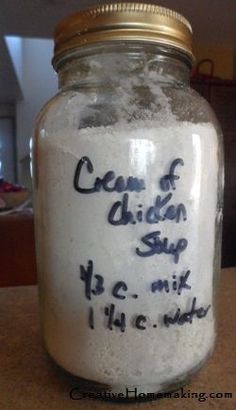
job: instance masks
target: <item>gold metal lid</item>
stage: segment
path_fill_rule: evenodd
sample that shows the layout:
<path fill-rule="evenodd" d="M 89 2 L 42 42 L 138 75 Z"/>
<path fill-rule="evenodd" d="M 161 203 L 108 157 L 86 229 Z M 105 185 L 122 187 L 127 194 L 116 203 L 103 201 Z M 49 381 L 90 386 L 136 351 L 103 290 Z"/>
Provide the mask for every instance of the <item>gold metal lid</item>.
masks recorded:
<path fill-rule="evenodd" d="M 166 8 L 155 5 L 140 3 L 114 3 L 110 4 L 99 5 L 76 13 L 62 20 L 56 27 L 54 34 L 55 46 L 53 63 L 55 64 L 62 55 L 69 50 L 100 42 L 121 41 L 134 41 L 156 43 L 173 47 L 185 53 L 191 60 L 193 59 L 192 46 L 192 29 L 190 23 L 181 15 L 176 12 Z"/>

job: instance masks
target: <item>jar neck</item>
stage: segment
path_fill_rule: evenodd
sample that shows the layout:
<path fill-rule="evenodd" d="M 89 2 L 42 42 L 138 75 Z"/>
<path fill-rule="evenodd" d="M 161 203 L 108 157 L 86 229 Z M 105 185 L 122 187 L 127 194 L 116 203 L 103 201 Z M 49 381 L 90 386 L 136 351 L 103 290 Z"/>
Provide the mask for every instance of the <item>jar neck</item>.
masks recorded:
<path fill-rule="evenodd" d="M 190 77 L 191 63 L 188 57 L 172 48 L 148 44 L 143 44 L 139 45 L 126 43 L 118 44 L 100 44 L 82 48 L 66 54 L 61 60 L 57 62 L 57 68 L 59 80 L 59 87 L 62 91 L 68 88 L 85 87 L 109 87 L 113 88 L 121 86 L 128 82 L 134 86 L 146 86 L 151 83 L 153 84 L 158 83 L 169 84 L 173 86 L 178 85 L 188 85 Z"/>

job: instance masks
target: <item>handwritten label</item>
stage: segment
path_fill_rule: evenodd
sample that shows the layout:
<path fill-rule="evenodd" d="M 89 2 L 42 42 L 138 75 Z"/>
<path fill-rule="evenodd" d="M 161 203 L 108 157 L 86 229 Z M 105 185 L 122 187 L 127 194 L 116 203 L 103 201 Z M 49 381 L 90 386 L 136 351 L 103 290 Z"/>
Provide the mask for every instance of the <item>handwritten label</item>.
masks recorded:
<path fill-rule="evenodd" d="M 187 251 L 189 244 L 188 238 L 182 237 L 174 240 L 162 234 L 162 227 L 168 220 L 176 224 L 185 223 L 188 219 L 187 206 L 182 202 L 178 203 L 174 202 L 174 193 L 178 188 L 178 183 L 181 178 L 181 168 L 185 166 L 183 158 L 175 158 L 170 164 L 168 172 L 157 180 L 157 187 L 159 191 L 148 207 L 139 201 L 131 210 L 130 201 L 130 195 L 140 193 L 147 188 L 145 180 L 133 175 L 124 176 L 116 174 L 114 170 L 108 170 L 101 176 L 96 175 L 92 160 L 87 156 L 83 156 L 78 162 L 75 170 L 73 184 L 75 190 L 81 195 L 118 193 L 122 196 L 110 206 L 107 216 L 107 222 L 115 228 L 122 226 L 126 226 L 139 224 L 158 225 L 158 229 L 154 229 L 137 239 L 137 247 L 130 250 L 139 258 L 157 258 L 161 255 L 169 260 L 174 266 L 178 265 L 183 254 Z M 196 297 L 192 293 L 192 288 L 190 284 L 191 269 L 186 269 L 179 274 L 166 271 L 166 278 L 157 277 L 138 295 L 130 289 L 123 277 L 113 284 L 112 288 L 108 287 L 105 280 L 107 273 L 97 272 L 92 258 L 79 266 L 79 276 L 84 285 L 84 296 L 91 304 L 94 298 L 103 297 L 104 293 L 110 293 L 111 303 L 104 305 L 102 320 L 108 330 L 119 329 L 124 333 L 128 325 L 132 326 L 138 330 L 143 331 L 151 327 L 156 328 L 161 325 L 168 328 L 175 325 L 180 326 L 205 318 L 212 305 L 200 306 Z M 125 311 L 120 311 L 116 305 L 116 301 L 124 304 L 128 301 L 138 307 L 140 297 L 147 297 L 170 293 L 180 298 L 182 294 L 191 291 L 185 311 L 178 306 L 175 311 L 163 312 L 160 324 L 158 317 L 152 318 L 144 312 L 139 312 L 129 317 Z M 88 324 L 93 331 L 96 327 L 99 313 L 90 305 L 88 311 Z"/>

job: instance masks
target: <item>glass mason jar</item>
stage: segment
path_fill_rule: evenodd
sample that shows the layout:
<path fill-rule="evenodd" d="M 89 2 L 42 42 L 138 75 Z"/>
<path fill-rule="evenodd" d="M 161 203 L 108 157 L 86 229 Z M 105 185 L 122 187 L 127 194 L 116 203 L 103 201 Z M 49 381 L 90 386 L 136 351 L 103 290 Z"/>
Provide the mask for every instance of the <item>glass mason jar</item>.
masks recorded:
<path fill-rule="evenodd" d="M 124 3 L 98 7 L 79 13 L 59 24 L 55 36 L 56 45 L 53 63 L 59 77 L 59 92 L 42 110 L 37 120 L 34 142 L 34 193 L 38 267 L 42 326 L 46 348 L 54 360 L 70 373 L 90 381 L 94 388 L 104 389 L 125 398 L 143 398 L 145 394 L 172 390 L 186 383 L 191 375 L 202 366 L 213 350 L 215 335 L 215 286 L 220 266 L 223 174 L 222 136 L 217 121 L 208 103 L 189 87 L 189 81 L 192 62 L 190 25 L 182 16 L 157 6 Z"/>

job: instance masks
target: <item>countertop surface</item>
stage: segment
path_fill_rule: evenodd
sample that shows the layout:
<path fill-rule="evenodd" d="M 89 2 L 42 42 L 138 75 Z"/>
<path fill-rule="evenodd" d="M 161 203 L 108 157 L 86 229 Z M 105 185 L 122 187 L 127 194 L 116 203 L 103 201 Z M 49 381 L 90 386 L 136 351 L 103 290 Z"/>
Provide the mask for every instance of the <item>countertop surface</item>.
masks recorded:
<path fill-rule="evenodd" d="M 70 396 L 70 391 L 78 387 L 78 380 L 65 374 L 56 367 L 48 357 L 43 348 L 40 334 L 38 312 L 37 288 L 33 286 L 0 288 L 0 410 L 68 410 L 87 409 L 91 410 L 122 409 L 156 409 L 165 410 L 174 409 L 191 410 L 201 408 L 226 409 L 236 409 L 236 268 L 222 270 L 218 296 L 219 305 L 218 318 L 218 337 L 215 352 L 203 369 L 193 379 L 191 383 L 184 387 L 183 393 L 187 397 L 171 398 L 164 398 L 160 400 L 146 403 L 119 404 L 89 399 L 73 400 Z M 223 397 L 226 393 L 232 393 L 232 397 Z M 212 393 L 218 397 L 213 398 L 207 397 Z M 205 392 L 205 401 L 200 399 Z M 73 394 L 74 399 L 79 397 Z"/>

